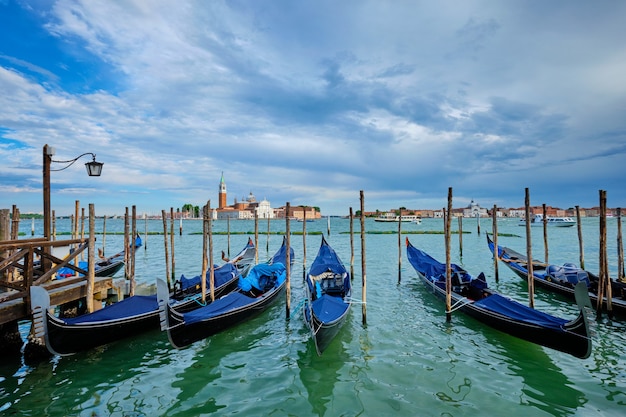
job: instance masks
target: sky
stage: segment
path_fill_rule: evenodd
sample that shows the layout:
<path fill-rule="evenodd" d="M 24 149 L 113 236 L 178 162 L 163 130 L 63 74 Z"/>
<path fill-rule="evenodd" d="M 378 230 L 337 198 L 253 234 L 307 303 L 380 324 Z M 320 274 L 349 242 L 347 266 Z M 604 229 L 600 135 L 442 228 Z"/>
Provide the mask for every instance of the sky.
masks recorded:
<path fill-rule="evenodd" d="M 276 206 L 319 206 L 323 215 L 346 215 L 359 209 L 363 190 L 365 211 L 446 208 L 448 189 L 452 187 L 454 208 L 465 207 L 473 200 L 483 207 L 524 207 L 526 187 L 532 204 L 564 208 L 599 206 L 599 190 L 606 190 L 608 207 L 626 207 L 626 1 L 533 0 L 523 1 L 477 0 L 452 1 L 286 0 L 175 0 L 0 0 L 0 208 L 18 207 L 21 213 L 43 212 L 42 173 L 43 145 L 55 147 L 54 161 L 67 161 L 89 151 L 104 163 L 102 177 L 88 177 L 83 164 L 92 159 L 85 155 L 65 170 L 51 172 L 51 205 L 57 215 L 73 214 L 76 200 L 83 208 L 94 203 L 96 215 L 124 214 L 125 208 L 135 206 L 138 213 L 156 214 L 187 204 L 216 207 L 222 173 L 227 186 L 229 205 L 251 194 Z M 62 169 L 68 164 L 52 163 L 52 169 Z"/>

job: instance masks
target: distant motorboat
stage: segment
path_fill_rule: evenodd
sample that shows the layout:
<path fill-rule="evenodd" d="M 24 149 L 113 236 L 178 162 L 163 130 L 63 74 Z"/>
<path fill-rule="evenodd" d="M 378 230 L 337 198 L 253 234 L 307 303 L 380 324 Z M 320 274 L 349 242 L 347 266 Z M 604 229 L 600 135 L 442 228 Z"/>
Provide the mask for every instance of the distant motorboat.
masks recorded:
<path fill-rule="evenodd" d="M 396 223 L 400 221 L 403 222 L 412 222 L 416 223 L 421 224 L 421 219 L 420 217 L 415 215 L 395 216 L 390 216 L 383 215 L 376 217 L 374 220 L 377 222 L 396 222 Z"/>
<path fill-rule="evenodd" d="M 569 217 L 547 217 L 547 222 L 546 222 L 548 226 L 563 227 L 571 227 L 575 225 L 576 221 Z M 541 214 L 535 214 L 530 221 L 531 226 L 543 226 L 544 222 L 543 215 Z M 519 224 L 521 226 L 526 226 L 526 219 L 520 219 Z"/>

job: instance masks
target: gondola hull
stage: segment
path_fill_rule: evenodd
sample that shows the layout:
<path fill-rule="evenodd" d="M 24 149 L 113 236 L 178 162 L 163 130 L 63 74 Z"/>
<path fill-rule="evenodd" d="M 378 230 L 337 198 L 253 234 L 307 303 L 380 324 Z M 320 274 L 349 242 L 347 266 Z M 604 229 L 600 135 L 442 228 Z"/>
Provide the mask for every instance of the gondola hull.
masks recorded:
<path fill-rule="evenodd" d="M 285 289 L 287 273 L 285 265 L 292 265 L 294 260 L 293 249 L 288 247 L 284 237 L 282 246 L 267 263 L 257 265 L 252 268 L 247 276 L 239 279 L 238 288 L 208 305 L 187 313 L 182 313 L 173 309 L 164 301 L 167 296 L 167 288 L 163 280 L 157 278 L 157 297 L 159 301 L 159 309 L 161 329 L 167 332 L 170 343 L 175 347 L 181 349 L 186 347 L 193 343 L 207 338 L 242 322 L 249 320 L 265 311 L 273 304 L 279 300 Z M 289 263 L 287 258 L 289 252 Z"/>
<path fill-rule="evenodd" d="M 181 349 L 186 347 L 195 342 L 200 341 L 238 324 L 251 319 L 265 311 L 280 298 L 281 294 L 284 294 L 285 281 L 280 286 L 270 293 L 252 300 L 244 307 L 236 309 L 228 313 L 214 317 L 207 318 L 190 324 L 185 323 L 184 315 L 177 312 L 169 306 L 164 307 L 167 309 L 169 328 L 167 330 L 169 341 L 176 348 Z M 237 293 L 230 293 L 227 297 Z"/>
<path fill-rule="evenodd" d="M 318 354 L 322 354 L 336 336 L 345 322 L 349 313 L 351 305 L 351 291 L 350 276 L 340 259 L 323 236 L 321 246 L 313 262 L 306 278 L 305 291 L 305 297 L 306 303 L 303 312 L 303 316 L 305 323 L 309 329 Z"/>
<path fill-rule="evenodd" d="M 546 272 L 549 265 L 537 261 L 533 261 L 533 281 L 535 286 L 544 290 L 562 295 L 572 300 L 575 300 L 575 291 L 574 286 L 562 283 L 550 277 Z M 502 262 L 519 277 L 527 283 L 528 278 L 527 257 L 517 252 L 505 247 L 498 245 L 498 259 Z M 613 298 L 611 298 L 612 311 L 621 317 L 626 317 L 626 284 L 617 282 L 611 280 Z M 589 289 L 589 295 L 593 308 L 597 309 L 598 301 L 597 287 L 598 277 L 590 272 L 586 271 L 592 284 Z M 490 251 L 494 254 L 494 243 L 487 235 L 487 241 Z M 608 309 L 608 302 L 606 297 L 603 297 L 603 309 Z"/>
<path fill-rule="evenodd" d="M 31 288 L 31 298 L 37 337 L 44 337 L 47 349 L 53 354 L 64 356 L 73 354 L 134 336 L 141 333 L 159 328 L 159 313 L 156 295 L 148 296 L 132 296 L 113 304 L 93 313 L 80 316 L 74 319 L 60 319 L 49 312 L 50 302 L 48 293 L 42 287 L 35 286 Z M 188 312 L 200 306 L 196 299 L 187 299 L 179 301 L 170 300 L 172 304 L 171 308 L 181 312 Z M 214 290 L 217 297 L 221 296 L 233 290 L 237 285 L 238 275 L 231 280 Z"/>
<path fill-rule="evenodd" d="M 587 358 L 591 354 L 592 344 L 584 309 L 591 306 L 583 284 L 577 287 L 577 297 L 579 305 L 579 314 L 574 320 L 568 321 L 544 314 L 486 289 L 484 298 L 474 300 L 452 291 L 451 296 L 452 305 L 457 305 L 459 310 L 479 321 L 495 329 L 527 341 L 563 352 L 579 358 Z M 422 282 L 439 298 L 445 301 L 446 297 L 445 283 L 428 273 L 418 259 L 423 253 L 412 246 L 407 240 L 407 256 Z M 457 266 L 457 271 L 466 272 Z"/>

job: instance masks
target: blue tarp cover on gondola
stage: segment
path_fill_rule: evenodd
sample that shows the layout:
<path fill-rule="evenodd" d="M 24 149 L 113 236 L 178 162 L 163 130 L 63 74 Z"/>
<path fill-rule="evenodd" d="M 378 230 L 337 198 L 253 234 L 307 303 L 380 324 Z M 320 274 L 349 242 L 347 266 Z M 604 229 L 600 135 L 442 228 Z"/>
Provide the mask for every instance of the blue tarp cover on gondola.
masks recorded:
<path fill-rule="evenodd" d="M 318 253 L 310 268 L 309 275 L 316 276 L 331 269 L 335 273 L 343 274 L 341 273 L 347 272 L 344 266 L 341 262 L 333 249 L 328 244 L 322 244 Z"/>
<path fill-rule="evenodd" d="M 214 284 L 216 288 L 226 283 L 232 279 L 237 273 L 237 270 L 234 264 L 226 263 L 221 266 L 215 265 L 214 268 Z M 192 278 L 187 278 L 182 274 L 180 280 L 181 284 L 181 288 L 183 291 L 189 288 L 193 288 L 197 285 L 201 285 L 201 277 L 202 276 L 198 275 Z M 207 271 L 206 278 L 207 288 L 209 287 L 209 283 L 210 271 Z"/>
<path fill-rule="evenodd" d="M 536 324 L 543 327 L 547 327 L 557 329 L 561 329 L 564 324 L 569 321 L 556 317 L 550 315 L 534 309 L 522 304 L 511 300 L 498 294 L 494 294 L 473 303 L 477 306 L 480 306 L 491 311 L 505 315 L 510 318 L 520 321 Z"/>
<path fill-rule="evenodd" d="M 129 317 L 159 310 L 156 295 L 144 296 L 136 295 L 105 307 L 100 310 L 74 318 L 62 319 L 66 324 L 83 324 L 111 320 L 116 320 L 122 318 Z"/>
<path fill-rule="evenodd" d="M 349 305 L 348 303 L 344 302 L 342 298 L 323 294 L 320 298 L 313 301 L 312 306 L 314 312 L 318 319 L 323 322 L 329 322 L 335 320 L 343 315 L 344 312 L 348 309 Z"/>
<path fill-rule="evenodd" d="M 234 292 L 214 301 L 208 305 L 184 314 L 184 320 L 186 325 L 188 325 L 218 316 L 243 307 L 255 301 L 255 298 L 243 294 L 238 292 Z"/>
<path fill-rule="evenodd" d="M 267 283 L 271 277 L 275 277 L 277 283 L 274 285 L 280 285 L 286 278 L 286 271 L 285 266 L 281 263 L 276 263 L 271 265 L 267 264 L 258 264 L 254 266 L 246 277 L 240 277 L 238 285 L 243 291 L 250 291 L 253 287 L 260 291 L 264 291 Z"/>

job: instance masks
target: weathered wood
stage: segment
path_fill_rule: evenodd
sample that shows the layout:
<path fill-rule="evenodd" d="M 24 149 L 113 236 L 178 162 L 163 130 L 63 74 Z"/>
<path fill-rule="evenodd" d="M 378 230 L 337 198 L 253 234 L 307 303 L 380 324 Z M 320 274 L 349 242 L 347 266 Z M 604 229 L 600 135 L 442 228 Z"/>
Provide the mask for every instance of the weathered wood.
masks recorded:
<path fill-rule="evenodd" d="M 579 246 L 579 260 L 581 269 L 585 269 L 584 256 L 583 236 L 582 231 L 581 216 L 580 212 L 580 208 L 577 204 L 577 206 L 575 206 L 576 210 L 577 226 Z"/>
<path fill-rule="evenodd" d="M 94 257 L 95 249 L 95 212 L 94 205 L 92 202 L 89 206 L 89 230 L 88 253 L 88 264 L 87 287 L 86 303 L 88 312 L 93 312 L 95 308 L 93 300 L 94 292 L 95 270 L 95 255 Z"/>
<path fill-rule="evenodd" d="M 349 217 L 350 223 L 349 221 L 350 227 L 349 225 L 350 233 L 350 249 L 351 253 L 350 262 L 350 276 L 352 281 L 354 277 L 354 233 L 353 220 L 354 222 L 353 210 L 351 206 L 349 209 Z"/>
<path fill-rule="evenodd" d="M 365 212 L 364 193 L 362 189 L 360 192 L 360 208 L 361 214 L 360 218 L 361 236 L 361 258 L 362 280 L 362 324 L 367 325 L 366 293 L 366 263 L 365 232 Z"/>
<path fill-rule="evenodd" d="M 286 279 L 286 319 L 289 320 L 290 318 L 290 314 L 291 306 L 290 308 L 291 294 L 291 287 L 290 276 L 288 272 Z M 285 215 L 286 226 L 285 224 L 286 229 L 285 233 L 287 241 L 287 262 L 286 268 L 289 268 L 290 260 L 290 252 L 289 248 L 290 238 L 290 228 L 289 215 Z M 286 213 L 288 214 L 290 211 L 290 202 L 286 202 Z M 286 270 L 289 271 L 289 269 Z"/>
<path fill-rule="evenodd" d="M 450 232 L 451 226 L 452 204 L 452 195 L 453 197 L 452 187 L 449 187 L 448 191 L 447 210 L 444 210 L 445 217 L 444 218 L 445 245 L 446 259 L 446 320 L 451 322 L 451 277 L 452 273 L 451 268 L 451 262 L 450 243 L 451 237 Z"/>
<path fill-rule="evenodd" d="M 547 213 L 547 207 L 545 203 L 544 202 L 542 206 L 543 214 L 543 228 L 544 250 L 544 261 L 549 264 L 549 256 L 548 235 L 548 227 L 547 220 L 548 222 Z"/>
<path fill-rule="evenodd" d="M 527 278 L 528 283 L 529 299 L 529 306 L 534 309 L 534 284 L 533 273 L 531 233 L 530 212 L 530 199 L 529 190 L 527 187 L 525 190 L 525 216 L 526 220 L 525 224 L 526 228 L 526 238 L 527 258 L 529 261 L 527 265 L 527 269 L 528 273 Z"/>
<path fill-rule="evenodd" d="M 402 257 L 402 241 L 401 237 L 402 227 L 401 228 L 402 222 L 402 210 L 400 207 L 399 211 L 398 222 L 398 284 L 402 283 L 401 282 L 401 277 Z"/>
<path fill-rule="evenodd" d="M 82 278 L 76 278 L 65 280 L 54 281 L 41 285 L 50 293 L 51 305 L 59 305 L 87 297 L 87 282 Z M 24 320 L 30 318 L 30 306 L 25 303 L 26 294 L 24 291 L 24 297 L 0 303 L 0 324 L 8 323 L 13 320 Z M 109 277 L 95 277 L 93 294 L 96 294 L 107 290 L 113 288 L 113 279 Z"/>
<path fill-rule="evenodd" d="M 494 249 L 494 265 L 495 281 L 499 283 L 498 257 L 499 259 L 498 252 L 498 241 L 497 237 L 498 233 L 497 228 L 497 205 L 494 204 L 493 208 L 492 217 L 493 217 L 492 232 L 495 251 Z"/>

